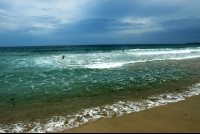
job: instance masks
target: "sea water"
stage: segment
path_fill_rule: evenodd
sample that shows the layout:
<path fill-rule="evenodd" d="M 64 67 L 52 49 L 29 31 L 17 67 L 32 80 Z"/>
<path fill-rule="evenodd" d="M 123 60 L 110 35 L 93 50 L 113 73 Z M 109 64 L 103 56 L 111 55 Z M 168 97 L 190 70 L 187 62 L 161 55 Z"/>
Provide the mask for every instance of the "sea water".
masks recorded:
<path fill-rule="evenodd" d="M 199 95 L 200 91 L 200 44 L 177 44 L 125 45 L 116 45 L 98 45 L 64 46 L 4 47 L 0 48 L 0 132 L 32 132 L 61 131 L 67 129 L 73 128 L 90 121 L 94 121 L 101 117 L 108 118 L 116 116 L 121 116 L 128 113 L 136 112 L 157 106 L 179 101 L 194 95 Z M 62 60 L 62 55 L 66 56 Z"/>

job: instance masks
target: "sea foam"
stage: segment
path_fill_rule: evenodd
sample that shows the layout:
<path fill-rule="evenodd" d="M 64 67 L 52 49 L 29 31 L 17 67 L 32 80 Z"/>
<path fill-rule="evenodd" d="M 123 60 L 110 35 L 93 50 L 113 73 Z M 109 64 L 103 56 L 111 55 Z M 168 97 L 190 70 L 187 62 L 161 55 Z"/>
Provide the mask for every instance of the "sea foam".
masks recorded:
<path fill-rule="evenodd" d="M 115 116 L 121 116 L 125 114 L 142 111 L 151 108 L 158 106 L 164 105 L 173 102 L 177 102 L 183 100 L 187 97 L 189 97 L 200 94 L 200 83 L 196 83 L 198 84 L 193 85 L 190 89 L 182 93 L 166 93 L 158 95 L 153 95 L 148 97 L 147 99 L 138 101 L 119 101 L 115 103 L 110 105 L 106 105 L 92 108 L 83 109 L 74 114 L 70 115 L 66 115 L 66 117 L 60 116 L 54 116 L 50 119 L 47 119 L 45 124 L 41 124 L 39 120 L 36 122 L 29 123 L 25 122 L 20 122 L 9 126 L 1 124 L 0 127 L 0 132 L 3 133 L 8 133 L 6 132 L 15 133 L 29 132 L 32 133 L 43 133 L 47 131 L 56 132 L 65 130 L 80 126 L 81 125 L 91 121 L 95 121 L 100 118 L 109 118 Z"/>

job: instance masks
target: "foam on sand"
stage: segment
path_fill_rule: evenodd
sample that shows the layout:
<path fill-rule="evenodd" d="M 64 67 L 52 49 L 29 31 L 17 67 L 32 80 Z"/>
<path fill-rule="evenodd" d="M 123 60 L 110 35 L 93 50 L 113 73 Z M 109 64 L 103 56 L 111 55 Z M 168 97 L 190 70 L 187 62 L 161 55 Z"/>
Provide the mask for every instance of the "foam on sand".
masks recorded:
<path fill-rule="evenodd" d="M 48 131 L 54 132 L 66 130 L 72 128 L 77 127 L 82 124 L 84 124 L 90 121 L 94 121 L 102 117 L 105 118 L 109 118 L 113 116 L 121 116 L 127 113 L 130 113 L 142 111 L 151 108 L 158 106 L 167 104 L 173 102 L 177 102 L 183 100 L 187 97 L 189 97 L 200 94 L 200 83 L 198 83 L 189 88 L 191 89 L 182 93 L 167 93 L 159 95 L 155 95 L 148 97 L 148 99 L 135 102 L 133 101 L 120 101 L 115 103 L 111 105 L 107 105 L 93 108 L 83 109 L 74 114 L 70 115 L 66 115 L 66 117 L 60 116 L 54 116 L 50 119 L 47 119 L 45 124 L 41 124 L 39 120 L 36 122 L 29 123 L 25 122 L 20 122 L 9 126 L 1 124 L 0 128 L 0 132 L 3 133 L 7 132 L 14 133 L 29 132 L 33 133 L 37 132 L 42 133 Z"/>

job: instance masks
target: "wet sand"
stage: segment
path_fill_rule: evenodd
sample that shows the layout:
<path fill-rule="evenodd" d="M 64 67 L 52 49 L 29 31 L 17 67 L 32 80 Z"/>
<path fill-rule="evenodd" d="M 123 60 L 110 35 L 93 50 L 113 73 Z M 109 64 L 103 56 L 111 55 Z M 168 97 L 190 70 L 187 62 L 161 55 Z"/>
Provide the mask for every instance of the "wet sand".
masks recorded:
<path fill-rule="evenodd" d="M 81 125 L 78 127 L 70 129 L 60 132 L 58 133 L 199 133 L 200 131 L 200 95 L 196 95 L 198 96 L 194 96 L 186 98 L 185 100 L 173 103 L 170 103 L 166 105 L 160 106 L 145 110 L 146 111 L 135 112 L 130 114 L 126 114 L 122 116 L 118 117 L 106 118 L 101 118 L 94 122 L 91 122 Z"/>

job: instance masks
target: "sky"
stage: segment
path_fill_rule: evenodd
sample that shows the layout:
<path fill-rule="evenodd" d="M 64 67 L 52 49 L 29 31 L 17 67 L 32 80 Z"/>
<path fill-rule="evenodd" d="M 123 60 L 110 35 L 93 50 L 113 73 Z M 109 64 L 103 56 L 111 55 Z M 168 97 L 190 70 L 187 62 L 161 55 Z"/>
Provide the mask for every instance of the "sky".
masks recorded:
<path fill-rule="evenodd" d="M 84 45 L 107 44 L 184 44 L 190 42 L 200 42 L 200 0 L 0 0 L 0 47 L 11 46 L 36 46 L 59 45 Z"/>

